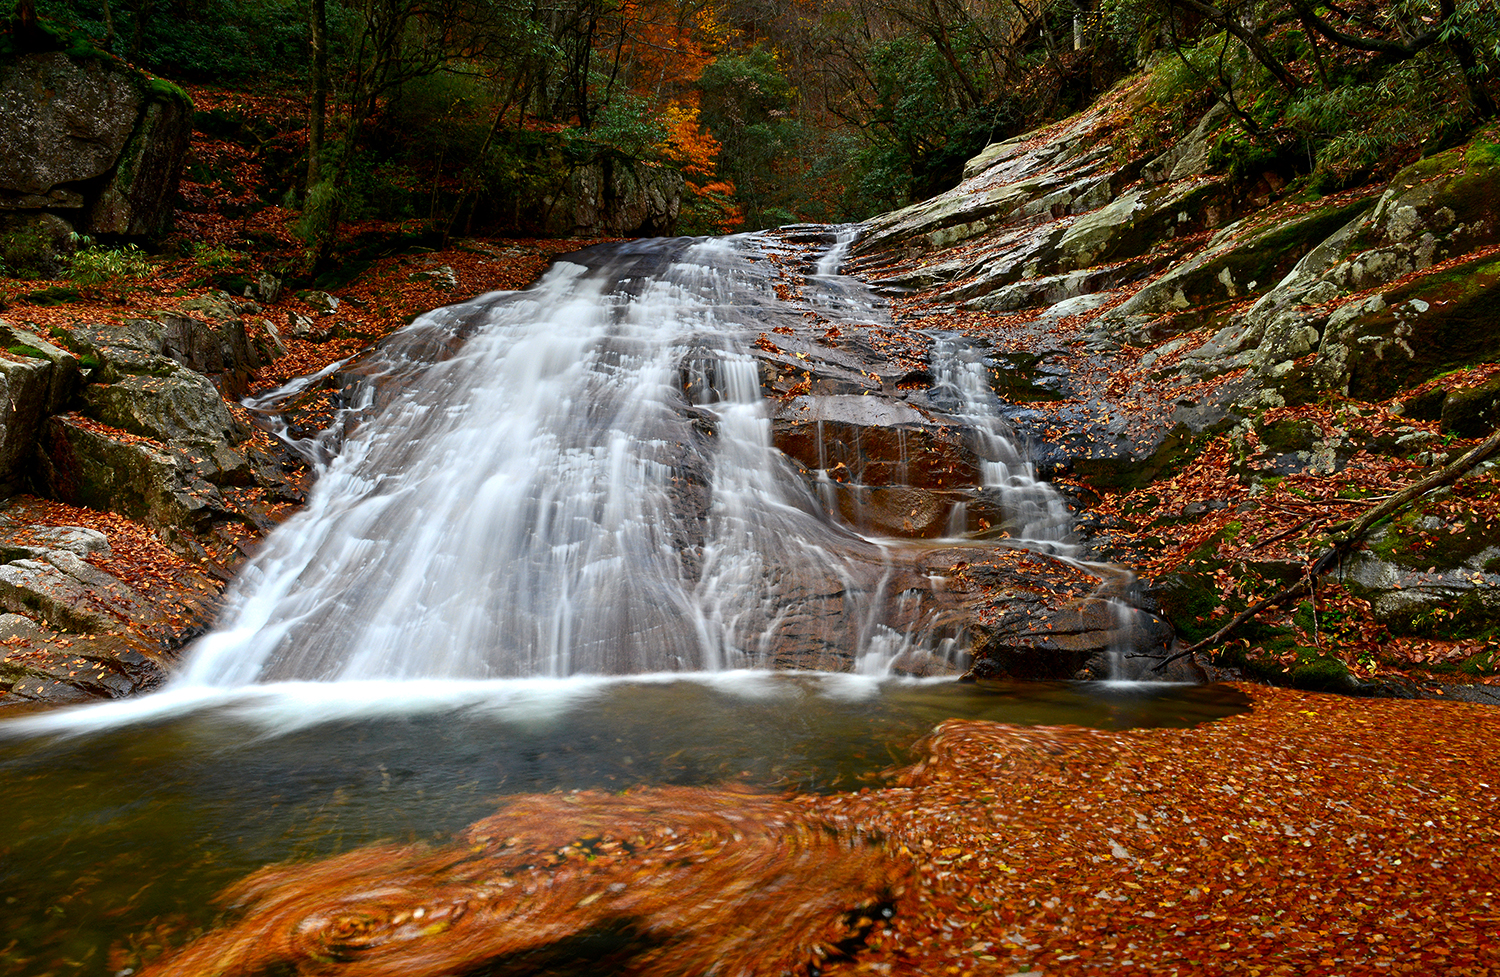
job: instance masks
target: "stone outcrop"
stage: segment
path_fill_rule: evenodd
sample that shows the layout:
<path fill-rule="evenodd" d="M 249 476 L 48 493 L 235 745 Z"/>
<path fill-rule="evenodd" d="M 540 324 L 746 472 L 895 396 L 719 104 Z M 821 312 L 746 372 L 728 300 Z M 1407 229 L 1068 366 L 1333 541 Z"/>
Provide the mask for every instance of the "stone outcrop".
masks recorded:
<path fill-rule="evenodd" d="M 608 157 L 575 169 L 570 178 L 570 197 L 564 205 L 571 213 L 572 227 L 566 232 L 581 237 L 624 236 L 658 236 L 673 233 L 680 210 L 686 182 L 680 172 L 664 167 L 631 160 Z"/>
<path fill-rule="evenodd" d="M 34 334 L 0 321 L 0 341 L 4 346 L 0 353 L 0 491 L 12 492 L 22 487 L 26 473 L 34 466 L 34 455 L 44 422 L 48 417 L 65 409 L 79 383 L 80 368 L 77 356 Z"/>
<path fill-rule="evenodd" d="M 1141 488 L 1173 470 L 1211 438 L 1232 431 L 1257 479 L 1339 472 L 1365 451 L 1436 465 L 1448 457 L 1441 438 L 1417 423 L 1388 430 L 1269 430 L 1266 411 L 1345 398 L 1376 403 L 1417 390 L 1403 409 L 1415 421 L 1436 421 L 1443 436 L 1481 437 L 1500 423 L 1500 399 L 1492 372 L 1476 371 L 1477 381 L 1443 382 L 1451 374 L 1497 362 L 1500 289 L 1500 149 L 1487 129 L 1466 144 L 1413 163 L 1385 184 L 1325 197 L 1286 191 L 1278 173 L 1216 175 L 1212 147 L 1233 119 L 1219 106 L 1153 161 L 1130 161 L 1116 148 L 1128 136 L 1119 127 L 1144 90 L 1132 82 L 1072 119 L 993 145 L 969 163 L 961 185 L 935 198 L 868 221 L 848 268 L 890 290 L 921 290 L 921 305 L 962 322 L 966 313 L 1004 313 L 993 335 L 975 328 L 996 395 L 1014 405 L 1013 421 L 1047 471 L 1111 489 Z M 1374 618 L 1396 634 L 1470 635 L 1477 641 L 1500 624 L 1492 606 L 1494 559 L 1480 549 L 1446 563 L 1402 553 L 1403 525 L 1396 525 L 1351 564 L 1345 587 L 1372 602 Z M 1464 524 L 1447 513 L 1423 510 L 1410 534 Z M 1286 570 L 1250 558 L 1246 570 L 1273 579 Z M 1028 411 L 1029 406 L 1059 397 L 1077 407 Z M 1260 454 L 1256 437 L 1280 443 Z M 1005 641 L 989 646 L 1014 659 Z"/>
<path fill-rule="evenodd" d="M 128 68 L 99 53 L 82 49 L 18 55 L 0 63 L 0 210 L 4 216 L 4 259 L 14 267 L 28 263 L 45 271 L 70 231 L 92 236 L 139 237 L 162 233 L 170 220 L 174 195 L 191 133 L 191 103 L 180 89 Z"/>

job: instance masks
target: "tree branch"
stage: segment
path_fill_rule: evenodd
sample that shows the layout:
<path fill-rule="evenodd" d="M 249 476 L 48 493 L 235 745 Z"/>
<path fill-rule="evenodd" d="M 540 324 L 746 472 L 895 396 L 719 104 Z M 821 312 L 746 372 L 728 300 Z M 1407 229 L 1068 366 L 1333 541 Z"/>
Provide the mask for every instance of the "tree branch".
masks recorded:
<path fill-rule="evenodd" d="M 1309 565 L 1304 576 L 1295 583 L 1243 611 L 1213 634 L 1158 662 L 1152 669 L 1158 672 L 1176 660 L 1191 656 L 1201 649 L 1218 644 L 1233 631 L 1265 610 L 1288 602 L 1307 593 L 1315 592 L 1319 578 L 1342 559 L 1367 532 L 1383 519 L 1433 490 L 1456 481 L 1500 449 L 1500 429 L 1496 429 L 1485 441 L 1439 471 L 1407 487 L 1351 523 L 1336 524 L 1331 530 L 1335 535 L 1331 546 Z"/>

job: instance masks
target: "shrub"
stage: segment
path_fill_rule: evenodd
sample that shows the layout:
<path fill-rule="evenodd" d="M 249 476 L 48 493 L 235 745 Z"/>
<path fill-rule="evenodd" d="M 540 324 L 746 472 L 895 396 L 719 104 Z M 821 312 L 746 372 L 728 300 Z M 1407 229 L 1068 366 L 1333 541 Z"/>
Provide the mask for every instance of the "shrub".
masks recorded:
<path fill-rule="evenodd" d="M 152 266 L 148 256 L 139 248 L 132 244 L 116 247 L 106 247 L 91 244 L 76 251 L 69 260 L 69 277 L 78 284 L 86 286 L 102 284 L 124 278 L 141 278 L 151 273 Z"/>

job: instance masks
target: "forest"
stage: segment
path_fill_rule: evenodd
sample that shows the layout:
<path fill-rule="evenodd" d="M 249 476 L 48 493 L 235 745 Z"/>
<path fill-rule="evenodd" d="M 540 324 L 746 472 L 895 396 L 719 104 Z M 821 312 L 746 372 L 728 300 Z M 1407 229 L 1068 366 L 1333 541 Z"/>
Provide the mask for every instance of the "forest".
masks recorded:
<path fill-rule="evenodd" d="M 681 173 L 685 198 L 672 232 L 713 233 L 807 221 L 850 222 L 930 196 L 957 183 L 965 161 L 986 146 L 1077 110 L 1130 72 L 1151 65 L 1160 91 L 1130 133 L 1132 153 L 1165 142 L 1218 98 L 1231 108 L 1239 126 L 1216 147 L 1222 169 L 1247 174 L 1270 166 L 1327 193 L 1385 176 L 1418 156 L 1453 144 L 1495 113 L 1500 83 L 1500 12 L 1482 0 L 1316 3 L 1306 0 L 1212 3 L 1196 0 L 509 0 L 23 0 L 15 16 L 40 20 L 173 81 L 252 93 L 294 96 L 301 116 L 238 119 L 200 111 L 199 123 L 253 143 L 265 174 L 260 203 L 289 206 L 300 214 L 299 232 L 315 258 L 326 259 L 340 223 L 373 217 L 432 235 L 547 232 L 546 207 L 573 168 L 603 159 Z"/>
<path fill-rule="evenodd" d="M 1500 257 L 1500 6 L 1480 0 L 16 0 L 0 34 L 0 766 L 9 831 L 0 838 L 0 970 L 21 975 L 878 974 L 1495 975 L 1500 864 Z"/>

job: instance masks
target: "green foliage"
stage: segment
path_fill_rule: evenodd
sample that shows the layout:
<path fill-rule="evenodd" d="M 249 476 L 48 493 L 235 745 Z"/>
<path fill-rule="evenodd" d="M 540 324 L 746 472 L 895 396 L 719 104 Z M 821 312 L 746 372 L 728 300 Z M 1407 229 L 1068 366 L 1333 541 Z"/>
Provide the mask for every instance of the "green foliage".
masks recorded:
<path fill-rule="evenodd" d="M 6 274 L 21 279 L 48 277 L 60 269 L 59 265 L 58 242 L 40 226 L 22 224 L 11 228 L 0 235 L 0 268 L 6 269 Z"/>
<path fill-rule="evenodd" d="M 657 149 L 667 138 L 667 128 L 655 114 L 652 102 L 641 95 L 625 91 L 600 106 L 588 128 L 576 127 L 565 131 L 567 151 L 578 162 L 596 158 L 602 150 L 614 152 L 631 159 L 651 159 L 657 155 Z"/>
<path fill-rule="evenodd" d="M 302 214 L 296 226 L 297 235 L 315 256 L 324 256 L 331 250 L 338 223 L 342 219 L 346 205 L 346 195 L 343 187 L 329 179 L 320 182 L 308 190 Z"/>
<path fill-rule="evenodd" d="M 965 106 L 954 67 L 932 41 L 909 34 L 873 48 L 869 53 L 877 107 L 866 133 L 867 143 L 856 158 L 857 178 L 847 204 L 853 213 L 863 216 L 924 198 L 957 184 L 965 162 L 993 140 L 1013 135 L 1023 118 L 1013 97 L 1001 94 L 985 105 Z"/>
<path fill-rule="evenodd" d="M 1483 677 L 1500 673 L 1500 649 L 1492 646 L 1469 657 L 1458 665 L 1458 670 L 1466 674 L 1476 677 Z"/>
<path fill-rule="evenodd" d="M 195 266 L 202 271 L 212 275 L 235 271 L 242 269 L 247 256 L 224 245 L 196 242 L 191 247 L 191 258 Z"/>
<path fill-rule="evenodd" d="M 701 119 L 721 145 L 717 167 L 719 175 L 735 185 L 737 199 L 745 208 L 745 226 L 754 229 L 794 222 L 805 206 L 804 197 L 809 188 L 800 178 L 806 171 L 805 160 L 810 156 L 804 127 L 795 117 L 797 94 L 770 47 L 758 45 L 740 55 L 721 56 L 705 70 L 697 85 L 702 93 Z"/>
<path fill-rule="evenodd" d="M 89 244 L 75 252 L 69 259 L 69 277 L 80 285 L 89 286 L 113 282 L 123 278 L 141 278 L 151 273 L 152 266 L 148 257 L 137 245 L 129 244 L 118 247 L 108 247 Z"/>
<path fill-rule="evenodd" d="M 286 0 L 204 0 L 159 6 L 144 0 L 122 3 L 117 0 L 112 6 L 115 33 L 113 52 L 147 68 L 178 78 L 219 81 L 253 78 L 271 73 L 300 76 L 307 63 L 305 6 Z M 102 0 L 37 0 L 38 12 L 73 31 L 103 41 L 108 35 Z"/>
<path fill-rule="evenodd" d="M 1226 131 L 1218 137 L 1210 151 L 1208 162 L 1210 169 L 1228 174 L 1233 182 L 1242 183 L 1257 176 L 1278 162 L 1280 155 L 1275 148 L 1250 138 L 1241 130 Z"/>
<path fill-rule="evenodd" d="M 1451 121 L 1456 96 L 1453 80 L 1434 73 L 1434 58 L 1426 54 L 1391 67 L 1379 80 L 1338 85 L 1327 88 L 1310 86 L 1287 110 L 1286 123 L 1310 148 L 1315 163 L 1313 188 L 1325 193 L 1355 185 L 1372 175 L 1394 169 L 1398 162 L 1409 158 L 1418 146 Z"/>
<path fill-rule="evenodd" d="M 1347 691 L 1354 682 L 1347 667 L 1335 657 L 1321 655 L 1309 648 L 1305 654 L 1290 671 L 1288 676 L 1291 686 L 1308 691 L 1336 692 Z"/>

